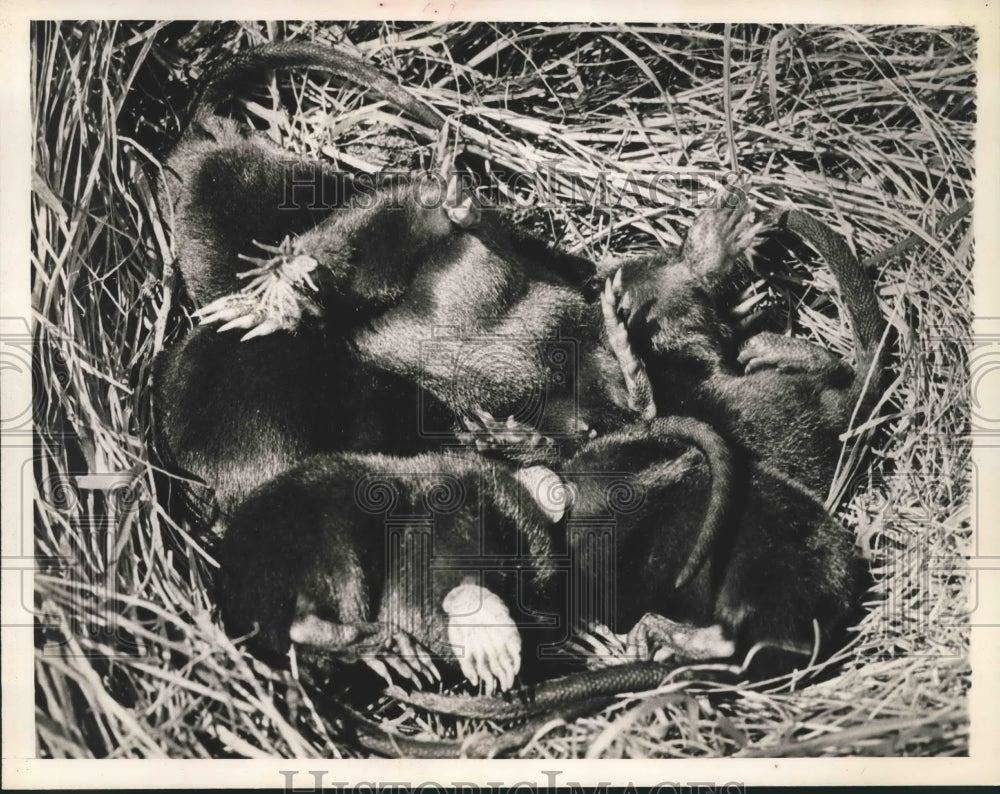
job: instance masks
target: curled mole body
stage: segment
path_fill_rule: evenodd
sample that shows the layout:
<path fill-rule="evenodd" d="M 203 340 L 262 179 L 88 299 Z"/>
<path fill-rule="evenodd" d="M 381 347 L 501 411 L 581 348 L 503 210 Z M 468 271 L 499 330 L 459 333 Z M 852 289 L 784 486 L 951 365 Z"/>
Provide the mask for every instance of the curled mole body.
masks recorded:
<path fill-rule="evenodd" d="M 834 271 L 849 315 L 856 348 L 855 368 L 817 344 L 764 331 L 738 346 L 730 323 L 723 314 L 718 295 L 738 256 L 751 242 L 764 224 L 753 224 L 746 204 L 729 195 L 720 199 L 721 206 L 705 210 L 696 218 L 678 257 L 651 257 L 624 262 L 611 287 L 618 314 L 627 328 L 629 340 L 647 369 L 657 413 L 690 415 L 708 421 L 726 437 L 819 494 L 825 494 L 831 485 L 841 450 L 839 435 L 848 431 L 855 408 L 869 409 L 878 393 L 882 375 L 881 342 L 886 323 L 879 310 L 872 283 L 843 239 L 805 212 L 793 209 L 772 214 L 768 220 L 801 236 L 817 248 Z"/>

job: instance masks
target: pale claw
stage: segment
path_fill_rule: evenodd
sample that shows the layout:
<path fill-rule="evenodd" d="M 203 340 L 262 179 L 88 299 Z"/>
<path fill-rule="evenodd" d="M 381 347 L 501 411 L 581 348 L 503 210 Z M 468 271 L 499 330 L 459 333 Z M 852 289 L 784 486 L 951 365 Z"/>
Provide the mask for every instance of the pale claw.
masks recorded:
<path fill-rule="evenodd" d="M 615 308 L 617 301 L 617 297 L 613 285 L 613 280 L 609 278 L 605 282 L 605 286 L 601 296 L 601 307 L 606 329 L 610 332 L 611 327 L 618 321 L 615 312 Z M 620 276 L 620 269 L 616 272 L 616 276 Z"/>
<path fill-rule="evenodd" d="M 401 654 L 415 671 L 424 675 L 428 682 L 440 681 L 441 677 L 430 655 L 424 647 L 405 633 L 398 633 L 394 639 L 396 645 L 399 649 Z"/>
<path fill-rule="evenodd" d="M 460 175 L 454 173 L 449 180 L 446 193 L 444 210 L 449 219 L 459 227 L 468 229 L 478 225 L 481 220 L 481 211 L 474 197 L 470 194 L 463 194 Z"/>
<path fill-rule="evenodd" d="M 615 270 L 613 277 L 606 278 L 605 288 L 601 295 L 602 309 L 606 326 L 613 321 L 617 322 L 619 314 L 628 315 L 631 309 L 632 301 L 630 292 L 623 295 L 622 280 L 622 268 Z"/>
<path fill-rule="evenodd" d="M 253 338 L 270 334 L 275 331 L 284 329 L 286 326 L 282 321 L 272 318 L 264 321 L 241 337 L 241 341 L 246 341 Z"/>
<path fill-rule="evenodd" d="M 256 314 L 247 314 L 231 320 L 218 328 L 216 332 L 221 333 L 235 329 L 243 329 L 252 328 L 260 322 L 262 318 Z"/>
<path fill-rule="evenodd" d="M 193 316 L 197 318 L 201 324 L 208 324 L 221 321 L 228 321 L 243 316 L 257 308 L 259 302 L 255 296 L 243 293 L 236 293 L 223 296 L 207 304 L 194 312 Z"/>
<path fill-rule="evenodd" d="M 387 682 L 388 686 L 397 686 L 388 668 L 384 663 L 374 656 L 364 656 L 360 659 L 382 678 Z"/>
<path fill-rule="evenodd" d="M 416 672 L 408 660 L 405 660 L 393 653 L 383 651 L 379 654 L 378 658 L 390 667 L 397 673 L 419 687 L 422 683 Z"/>
<path fill-rule="evenodd" d="M 312 291 L 317 292 L 319 288 L 316 284 L 311 278 L 307 272 L 301 273 L 301 278 L 309 287 Z"/>
<path fill-rule="evenodd" d="M 498 684 L 501 691 L 511 688 L 521 664 L 521 644 L 520 635 L 506 606 L 500 598 L 490 591 L 477 585 L 463 584 L 451 590 L 444 598 L 441 606 L 448 616 L 448 638 L 463 674 L 476 687 L 481 681 L 491 695 Z"/>
<path fill-rule="evenodd" d="M 765 291 L 761 291 L 752 293 L 735 305 L 729 309 L 730 317 L 736 320 L 741 320 L 749 317 L 760 304 L 768 300 L 770 295 Z"/>

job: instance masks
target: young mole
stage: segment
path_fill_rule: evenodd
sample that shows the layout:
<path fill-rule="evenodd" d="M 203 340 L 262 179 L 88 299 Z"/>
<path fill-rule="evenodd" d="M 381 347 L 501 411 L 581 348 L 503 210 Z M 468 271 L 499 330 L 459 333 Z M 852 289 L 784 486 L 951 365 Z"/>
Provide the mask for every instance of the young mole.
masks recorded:
<path fill-rule="evenodd" d="M 569 637 L 554 607 L 559 586 L 556 567 L 558 543 L 553 516 L 538 504 L 525 481 L 511 470 L 471 454 L 425 454 L 409 458 L 343 453 L 311 457 L 265 484 L 236 510 L 219 548 L 218 600 L 227 629 L 235 636 L 246 636 L 257 656 L 279 663 L 293 642 L 307 664 L 311 654 L 353 661 L 383 662 L 409 678 L 437 676 L 431 656 L 458 667 L 472 685 L 483 683 L 488 691 L 511 688 L 516 674 L 538 679 L 539 646 Z"/>
<path fill-rule="evenodd" d="M 225 512 L 272 475 L 305 456 L 324 451 L 365 449 L 401 455 L 435 448 L 454 439 L 456 415 L 478 407 L 533 423 L 569 448 L 628 419 L 614 361 L 602 343 L 600 309 L 586 291 L 596 273 L 592 262 L 558 252 L 503 222 L 496 211 L 479 207 L 454 179 L 419 178 L 364 184 L 314 165 L 315 185 L 305 185 L 303 196 L 334 196 L 337 204 L 287 200 L 286 185 L 303 181 L 302 166 L 258 136 L 241 132 L 234 123 L 205 114 L 222 86 L 275 65 L 323 68 L 352 79 L 375 70 L 351 57 L 306 45 L 284 44 L 252 49 L 211 78 L 191 129 L 168 160 L 160 195 L 173 206 L 180 272 L 205 322 L 227 321 L 219 340 L 201 328 L 158 358 L 154 375 L 162 456 L 214 488 Z M 441 127 L 433 112 L 382 75 L 367 82 L 428 127 Z M 244 348 L 232 328 L 247 330 Z"/>
<path fill-rule="evenodd" d="M 777 222 L 813 243 L 833 269 L 850 317 L 856 349 L 856 368 L 816 344 L 767 332 L 755 335 L 739 347 L 719 305 L 719 291 L 738 257 L 765 224 L 754 224 L 745 202 L 724 195 L 718 207 L 705 210 L 696 219 L 677 258 L 653 257 L 626 262 L 607 286 L 603 300 L 615 309 L 627 329 L 628 339 L 648 372 L 656 413 L 691 415 L 706 421 L 780 471 L 822 495 L 829 489 L 840 453 L 839 435 L 849 429 L 854 409 L 868 410 L 879 390 L 883 367 L 881 344 L 885 326 L 870 280 L 844 241 L 824 225 L 798 209 L 777 214 Z"/>

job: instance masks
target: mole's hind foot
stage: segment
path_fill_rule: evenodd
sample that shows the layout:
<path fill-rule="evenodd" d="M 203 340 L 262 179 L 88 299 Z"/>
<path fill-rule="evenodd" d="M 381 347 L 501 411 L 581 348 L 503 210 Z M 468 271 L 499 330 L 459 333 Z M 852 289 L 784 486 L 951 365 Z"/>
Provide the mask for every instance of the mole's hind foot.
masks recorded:
<path fill-rule="evenodd" d="M 735 651 L 734 643 L 724 638 L 721 626 L 697 627 L 675 622 L 655 613 L 646 613 L 627 635 L 627 655 L 638 660 L 664 661 L 674 655 L 681 661 L 720 659 L 731 657 Z"/>
<path fill-rule="evenodd" d="M 257 266 L 237 275 L 240 279 L 250 279 L 245 287 L 238 292 L 223 296 L 194 312 L 202 324 L 223 322 L 219 332 L 235 329 L 249 329 L 241 341 L 283 330 L 295 330 L 305 314 L 320 316 L 320 308 L 305 294 L 306 287 L 314 292 L 318 289 L 309 274 L 318 264 L 316 260 L 300 252 L 289 236 L 278 247 L 254 241 L 254 245 L 273 255 L 267 259 L 238 255 L 242 259 Z"/>
<path fill-rule="evenodd" d="M 850 375 L 849 367 L 842 360 L 823 348 L 806 340 L 782 336 L 771 332 L 762 332 L 748 339 L 741 348 L 738 355 L 738 363 L 744 367 L 744 374 L 749 375 L 760 370 L 771 369 L 784 373 L 833 373 L 843 368 L 845 375 Z"/>
<path fill-rule="evenodd" d="M 482 683 L 487 693 L 491 694 L 498 689 L 502 691 L 512 688 L 521 664 L 521 641 L 519 632 L 504 602 L 488 589 L 472 584 L 463 584 L 452 589 L 443 599 L 442 608 L 448 616 L 447 629 L 448 641 L 465 677 L 476 687 Z"/>

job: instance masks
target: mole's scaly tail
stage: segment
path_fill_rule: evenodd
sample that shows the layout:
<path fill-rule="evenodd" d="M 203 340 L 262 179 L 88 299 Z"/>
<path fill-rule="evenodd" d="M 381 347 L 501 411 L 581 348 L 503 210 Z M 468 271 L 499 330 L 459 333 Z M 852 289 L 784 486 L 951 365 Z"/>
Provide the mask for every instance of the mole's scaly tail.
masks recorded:
<path fill-rule="evenodd" d="M 689 582 L 703 566 L 716 544 L 722 527 L 727 517 L 734 476 L 731 448 L 712 427 L 704 422 L 689 417 L 669 416 L 653 420 L 656 435 L 664 434 L 689 441 L 705 455 L 711 478 L 711 486 L 705 516 L 694 545 L 683 568 L 673 584 L 678 590 Z M 654 487 L 656 483 L 650 482 L 646 487 Z"/>
<path fill-rule="evenodd" d="M 368 86 L 384 99 L 405 111 L 422 124 L 434 131 L 443 128 L 443 120 L 430 106 L 419 100 L 370 64 L 360 59 L 331 48 L 304 42 L 274 42 L 257 46 L 236 54 L 210 74 L 195 104 L 193 116 L 197 118 L 204 108 L 218 103 L 225 95 L 226 90 L 249 73 L 278 68 L 311 68 L 328 72 L 362 86 Z"/>
<path fill-rule="evenodd" d="M 865 405 L 880 388 L 883 366 L 881 341 L 886 328 L 886 322 L 879 308 L 873 283 L 843 237 L 821 221 L 804 211 L 796 209 L 776 209 L 767 214 L 765 221 L 792 232 L 814 247 L 825 260 L 836 278 L 843 303 L 849 315 L 856 348 L 859 399 Z M 861 386 L 867 379 L 868 386 L 861 395 Z"/>
<path fill-rule="evenodd" d="M 699 571 L 713 547 L 726 514 L 733 476 L 733 465 L 729 447 L 714 429 L 706 423 L 687 417 L 671 416 L 657 418 L 652 386 L 645 365 L 632 349 L 626 325 L 618 316 L 618 308 L 622 297 L 620 268 L 612 278 L 608 278 L 600 298 L 607 342 L 619 365 L 627 389 L 629 407 L 646 419 L 652 419 L 657 433 L 680 437 L 690 441 L 703 452 L 709 465 L 712 483 L 705 519 L 688 560 L 675 581 L 675 588 L 679 589 Z"/>
<path fill-rule="evenodd" d="M 475 719 L 514 720 L 549 713 L 569 704 L 580 705 L 587 704 L 588 710 L 598 710 L 617 695 L 648 690 L 660 686 L 671 671 L 670 667 L 660 662 L 642 661 L 575 673 L 547 681 L 527 690 L 521 700 L 515 694 L 510 701 L 493 697 L 442 694 L 418 691 L 408 693 L 392 692 L 393 696 L 405 703 L 436 713 Z"/>
<path fill-rule="evenodd" d="M 544 715 L 537 717 L 538 711 L 527 712 L 523 711 L 510 718 L 522 719 L 533 717 L 517 728 L 505 730 L 499 734 L 482 731 L 471 734 L 462 739 L 421 739 L 396 732 L 346 706 L 338 705 L 333 709 L 341 711 L 344 727 L 348 734 L 347 741 L 375 754 L 393 758 L 489 758 L 524 746 L 533 736 L 556 716 L 571 720 L 595 710 L 610 702 L 610 698 L 599 701 L 592 699 L 578 702 L 565 697 L 552 704 Z M 430 693 L 415 693 L 441 699 L 446 703 L 461 696 L 434 695 Z M 455 716 L 464 715 L 445 709 L 436 712 Z M 482 697 L 466 699 L 490 702 L 494 698 Z M 482 714 L 473 714 L 469 718 L 484 719 L 489 717 Z"/>

